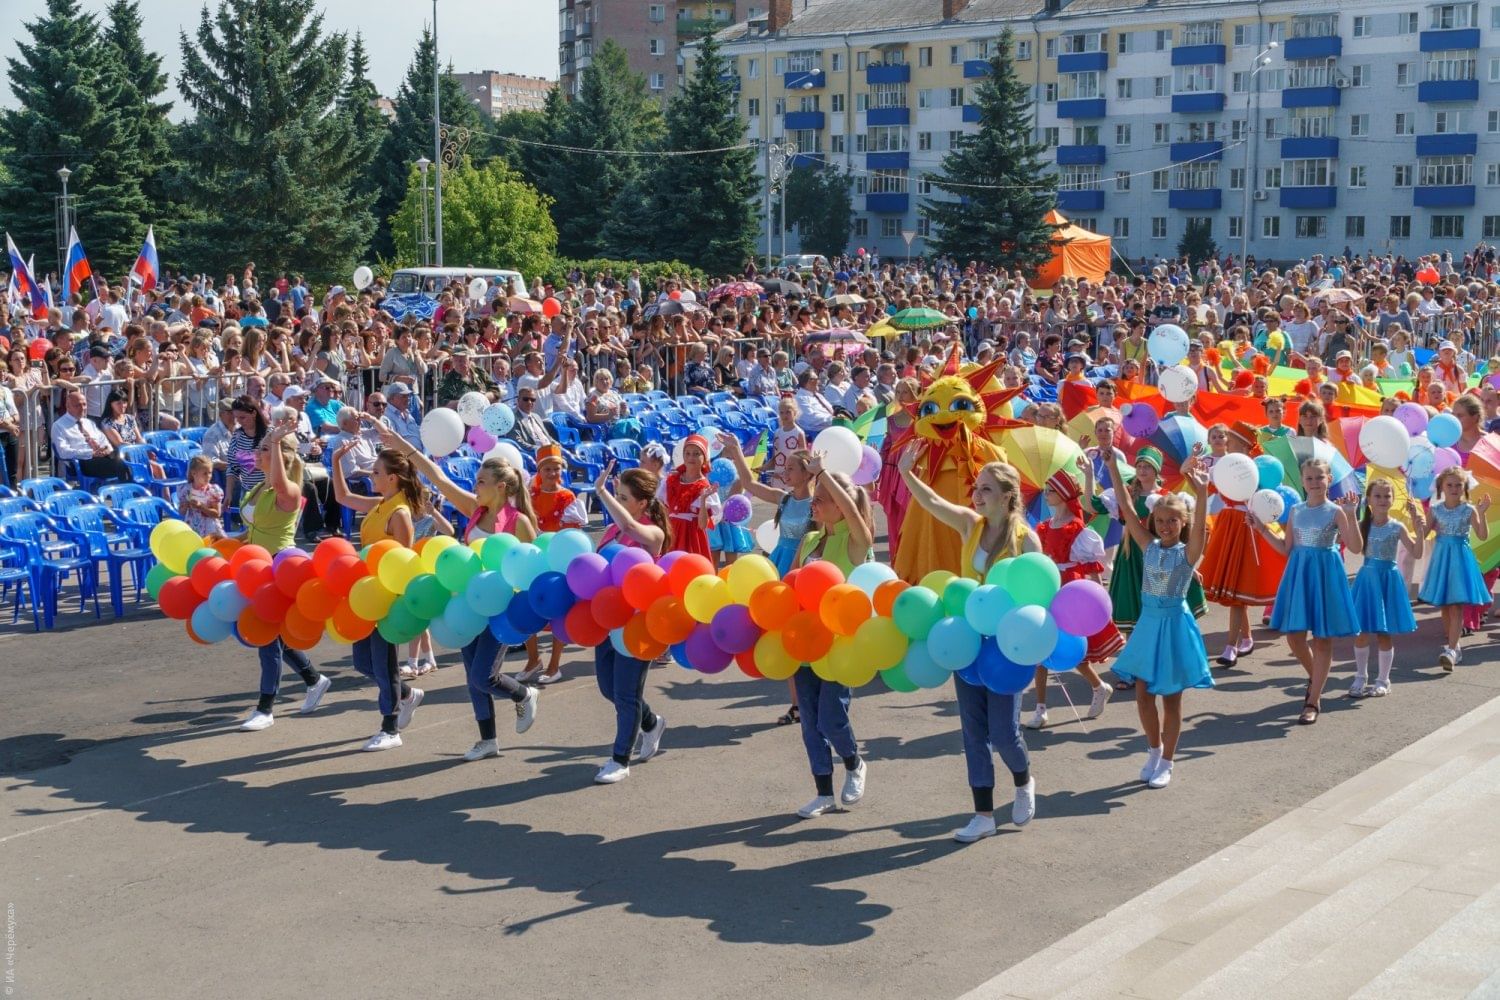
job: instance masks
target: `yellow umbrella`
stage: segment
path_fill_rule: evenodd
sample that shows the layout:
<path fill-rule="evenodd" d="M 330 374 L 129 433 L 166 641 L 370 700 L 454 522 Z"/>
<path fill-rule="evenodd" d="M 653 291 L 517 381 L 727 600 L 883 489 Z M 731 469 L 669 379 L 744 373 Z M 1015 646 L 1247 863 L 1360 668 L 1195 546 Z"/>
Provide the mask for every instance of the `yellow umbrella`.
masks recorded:
<path fill-rule="evenodd" d="M 1076 480 L 1080 477 L 1075 463 L 1083 453 L 1077 444 L 1061 432 L 1048 428 L 1031 425 L 1004 431 L 999 442 L 1006 452 L 1009 463 L 1015 467 L 1025 485 L 1038 490 L 1043 488 L 1048 478 L 1058 471 L 1065 471 Z"/>
<path fill-rule="evenodd" d="M 866 336 L 870 338 L 880 338 L 894 336 L 899 336 L 905 332 L 889 324 L 888 319 L 882 319 L 864 331 Z"/>

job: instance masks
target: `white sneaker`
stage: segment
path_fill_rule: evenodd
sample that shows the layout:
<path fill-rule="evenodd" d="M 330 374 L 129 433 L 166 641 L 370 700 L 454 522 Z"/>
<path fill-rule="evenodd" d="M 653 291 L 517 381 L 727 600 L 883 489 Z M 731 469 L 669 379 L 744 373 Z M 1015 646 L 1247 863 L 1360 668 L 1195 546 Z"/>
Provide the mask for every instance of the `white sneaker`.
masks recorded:
<path fill-rule="evenodd" d="M 1012 812 L 1012 820 L 1018 827 L 1026 825 L 1035 815 L 1035 796 L 1036 786 L 1034 778 L 1030 778 L 1026 785 L 1016 788 Z"/>
<path fill-rule="evenodd" d="M 423 689 L 412 687 L 408 698 L 400 700 L 398 704 L 398 710 L 396 723 L 398 731 L 404 730 L 410 723 L 416 708 L 423 702 L 424 694 Z"/>
<path fill-rule="evenodd" d="M 497 741 L 493 739 L 481 739 L 474 744 L 469 751 L 463 755 L 463 761 L 470 762 L 493 757 L 498 757 L 499 753 Z"/>
<path fill-rule="evenodd" d="M 1048 718 L 1046 706 L 1038 705 L 1032 715 L 1025 723 L 1026 727 L 1032 729 L 1041 729 L 1047 724 Z"/>
<path fill-rule="evenodd" d="M 1148 752 L 1145 766 L 1140 770 L 1140 780 L 1143 782 L 1149 782 L 1159 767 L 1161 760 L 1161 750 L 1158 746 L 1153 748 L 1148 748 Z"/>
<path fill-rule="evenodd" d="M 1102 715 L 1113 692 L 1111 687 L 1102 683 L 1099 687 L 1093 689 L 1092 697 L 1087 715 L 1087 719 L 1097 719 Z"/>
<path fill-rule="evenodd" d="M 976 814 L 964 828 L 954 831 L 953 838 L 960 843 L 973 843 L 997 833 L 996 823 L 993 817 L 980 814 Z"/>
<path fill-rule="evenodd" d="M 1372 697 L 1386 697 L 1390 692 L 1390 686 L 1389 682 L 1383 681 L 1377 681 L 1373 689 L 1370 693 Z"/>
<path fill-rule="evenodd" d="M 1456 651 L 1448 647 L 1443 647 L 1439 656 L 1439 664 L 1445 672 L 1452 672 L 1454 666 L 1457 661 L 1457 655 Z"/>
<path fill-rule="evenodd" d="M 323 697 L 331 686 L 331 679 L 326 675 L 320 675 L 318 681 L 308 689 L 303 704 L 299 710 L 299 714 L 310 714 L 317 709 Z"/>
<path fill-rule="evenodd" d="M 1453 649 L 1454 661 L 1455 665 L 1462 663 L 1462 651 L 1461 647 L 1454 647 Z"/>
<path fill-rule="evenodd" d="M 1157 789 L 1166 787 L 1171 781 L 1173 769 L 1173 760 L 1163 759 L 1160 763 L 1156 771 L 1148 781 L 1148 788 Z"/>
<path fill-rule="evenodd" d="M 651 730 L 640 734 L 639 751 L 637 762 L 644 762 L 655 756 L 659 751 L 665 728 L 664 716 L 656 715 L 656 724 Z"/>
<path fill-rule="evenodd" d="M 593 780 L 595 784 L 611 784 L 619 782 L 629 776 L 629 768 L 611 759 L 599 769 Z"/>
<path fill-rule="evenodd" d="M 797 810 L 796 815 L 805 819 L 815 818 L 835 809 L 835 801 L 833 797 L 819 795 Z"/>
<path fill-rule="evenodd" d="M 867 768 L 865 760 L 861 759 L 857 767 L 852 772 L 847 770 L 840 794 L 841 801 L 846 806 L 855 804 L 861 800 L 865 791 L 865 783 Z"/>
<path fill-rule="evenodd" d="M 536 679 L 542 672 L 543 668 L 539 666 L 524 670 L 518 674 L 514 675 L 514 679 L 520 683 L 529 685 L 535 683 Z"/>
<path fill-rule="evenodd" d="M 262 712 L 257 709 L 252 711 L 243 723 L 239 726 L 240 731 L 260 731 L 271 727 L 275 723 L 272 713 Z"/>
<path fill-rule="evenodd" d="M 362 750 L 368 752 L 379 751 L 396 748 L 402 746 L 402 738 L 399 733 L 388 733 L 381 729 L 363 745 Z"/>
<path fill-rule="evenodd" d="M 1349 697 L 1357 699 L 1364 698 L 1371 694 L 1371 687 L 1368 682 L 1368 678 L 1356 676 L 1353 681 L 1349 690 Z"/>
<path fill-rule="evenodd" d="M 520 702 L 515 702 L 516 724 L 516 733 L 521 734 L 527 732 L 534 722 L 539 699 L 537 688 L 528 687 L 526 697 Z"/>

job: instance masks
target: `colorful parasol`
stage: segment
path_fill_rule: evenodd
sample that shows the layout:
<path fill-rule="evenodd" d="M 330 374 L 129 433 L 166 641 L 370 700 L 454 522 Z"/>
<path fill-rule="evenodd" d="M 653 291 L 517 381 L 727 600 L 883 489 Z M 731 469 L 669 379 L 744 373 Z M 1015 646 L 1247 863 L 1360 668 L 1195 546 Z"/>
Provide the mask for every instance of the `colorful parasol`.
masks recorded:
<path fill-rule="evenodd" d="M 956 321 L 951 317 L 930 308 L 921 307 L 900 310 L 886 322 L 900 330 L 920 330 L 940 328 Z"/>
<path fill-rule="evenodd" d="M 1149 435 L 1149 442 L 1162 452 L 1165 461 L 1161 474 L 1162 484 L 1169 490 L 1176 489 L 1182 482 L 1181 466 L 1191 454 L 1195 445 L 1200 445 L 1207 449 L 1207 429 L 1192 417 L 1173 411 L 1162 417 L 1156 430 Z"/>
<path fill-rule="evenodd" d="M 849 328 L 835 328 L 827 330 L 816 330 L 806 335 L 803 339 L 803 343 L 810 344 L 828 343 L 833 344 L 868 344 L 869 338 L 865 333 Z"/>
<path fill-rule="evenodd" d="M 1476 505 L 1482 497 L 1489 497 L 1490 507 L 1484 515 L 1488 529 L 1488 537 L 1481 542 L 1471 531 L 1470 544 L 1482 572 L 1488 572 L 1500 566 L 1500 484 L 1489 481 L 1481 481 L 1478 486 L 1471 488 L 1469 500 Z"/>
<path fill-rule="evenodd" d="M 1065 471 L 1076 480 L 1080 479 L 1076 464 L 1083 452 L 1077 444 L 1063 433 L 1049 428 L 1031 425 L 1005 430 L 998 441 L 1005 450 L 1009 463 L 1015 467 L 1028 491 L 1042 489 L 1047 479 L 1058 471 Z"/>
<path fill-rule="evenodd" d="M 1329 436 L 1334 448 L 1342 455 L 1352 468 L 1358 469 L 1364 467 L 1368 460 L 1360 448 L 1359 443 L 1359 433 L 1369 418 L 1361 416 L 1345 416 L 1331 422 L 1329 426 Z"/>
<path fill-rule="evenodd" d="M 1500 434 L 1491 433 L 1483 436 L 1475 444 L 1471 452 L 1467 465 L 1468 470 L 1482 483 L 1491 483 L 1500 485 Z"/>
<path fill-rule="evenodd" d="M 889 318 L 885 318 L 872 325 L 865 330 L 865 335 L 872 339 L 903 335 L 904 331 L 895 327 L 890 324 Z"/>
<path fill-rule="evenodd" d="M 1262 443 L 1264 452 L 1280 460 L 1285 470 L 1284 483 L 1305 497 L 1300 469 L 1303 462 L 1312 459 L 1320 459 L 1328 463 L 1332 472 L 1329 497 L 1335 500 L 1347 494 L 1357 494 L 1361 492 L 1360 482 L 1349 462 L 1329 442 L 1316 438 L 1300 436 L 1268 439 Z"/>
<path fill-rule="evenodd" d="M 760 284 L 752 281 L 736 281 L 717 285 L 707 293 L 706 300 L 713 301 L 726 297 L 733 298 L 758 297 L 764 290 Z"/>

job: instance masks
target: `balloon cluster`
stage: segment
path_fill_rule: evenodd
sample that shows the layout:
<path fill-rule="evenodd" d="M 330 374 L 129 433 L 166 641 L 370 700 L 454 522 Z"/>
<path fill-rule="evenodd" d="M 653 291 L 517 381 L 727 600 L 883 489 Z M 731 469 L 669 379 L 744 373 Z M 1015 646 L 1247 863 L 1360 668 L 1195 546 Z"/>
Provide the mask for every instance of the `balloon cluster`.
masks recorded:
<path fill-rule="evenodd" d="M 1426 409 L 1419 404 L 1408 402 L 1400 405 L 1393 414 L 1370 418 L 1361 426 L 1358 441 L 1360 450 L 1370 464 L 1406 472 L 1408 490 L 1417 500 L 1431 499 L 1436 476 L 1447 469 L 1462 464 L 1462 458 L 1452 446 L 1459 440 L 1463 428 L 1451 413 L 1440 413 L 1429 418 Z"/>

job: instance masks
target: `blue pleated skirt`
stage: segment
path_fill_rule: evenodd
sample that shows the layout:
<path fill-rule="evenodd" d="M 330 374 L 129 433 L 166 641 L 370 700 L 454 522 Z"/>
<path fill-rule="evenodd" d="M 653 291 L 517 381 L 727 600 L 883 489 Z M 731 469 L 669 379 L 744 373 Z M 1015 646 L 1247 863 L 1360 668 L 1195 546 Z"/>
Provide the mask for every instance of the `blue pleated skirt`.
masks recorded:
<path fill-rule="evenodd" d="M 1492 599 L 1467 538 L 1456 536 L 1438 536 L 1432 551 L 1428 569 L 1421 585 L 1418 596 L 1423 601 L 1433 605 L 1489 605 Z"/>
<path fill-rule="evenodd" d="M 750 532 L 741 526 L 722 521 L 707 532 L 710 549 L 715 552 L 744 553 L 753 551 L 755 547 L 754 539 Z"/>
<path fill-rule="evenodd" d="M 1294 546 L 1278 588 L 1271 616 L 1271 628 L 1282 633 L 1310 633 L 1316 638 L 1348 637 L 1360 632 L 1348 581 L 1340 554 L 1333 549 L 1309 546 Z"/>
<path fill-rule="evenodd" d="M 1213 688 L 1213 684 L 1203 639 L 1192 613 L 1184 600 L 1142 595 L 1140 615 L 1123 649 L 1110 668 L 1118 677 L 1129 682 L 1144 681 L 1150 694 L 1158 696 L 1175 695 L 1189 688 Z"/>
<path fill-rule="evenodd" d="M 783 578 L 796 567 L 796 559 L 800 545 L 800 541 L 795 539 L 781 538 L 769 555 L 769 558 Z"/>
<path fill-rule="evenodd" d="M 1407 592 L 1407 586 L 1394 561 L 1367 559 L 1354 578 L 1351 590 L 1359 632 L 1389 635 L 1412 633 L 1417 629 Z"/>

